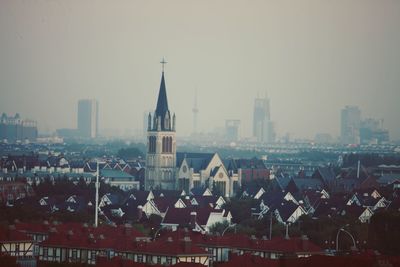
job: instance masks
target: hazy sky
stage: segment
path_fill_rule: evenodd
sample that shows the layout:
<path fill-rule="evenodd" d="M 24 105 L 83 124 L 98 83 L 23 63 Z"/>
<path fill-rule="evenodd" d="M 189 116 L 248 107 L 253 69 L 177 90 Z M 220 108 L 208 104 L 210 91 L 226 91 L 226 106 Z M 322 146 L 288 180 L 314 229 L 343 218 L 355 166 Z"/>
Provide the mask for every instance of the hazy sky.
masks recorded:
<path fill-rule="evenodd" d="M 37 119 L 41 130 L 76 127 L 77 100 L 83 98 L 97 98 L 100 106 L 100 128 L 143 129 L 143 111 L 155 108 L 160 80 L 160 60 L 164 55 L 168 62 L 166 69 L 166 83 L 170 109 L 176 112 L 178 135 L 186 135 L 192 131 L 192 110 L 195 87 L 198 91 L 199 129 L 205 131 L 224 125 L 224 119 L 240 119 L 242 136 L 251 135 L 254 98 L 267 92 L 271 102 L 271 117 L 276 123 L 278 135 L 288 133 L 296 137 L 313 137 L 316 132 L 327 132 L 338 136 L 340 128 L 340 109 L 346 105 L 359 105 L 363 117 L 383 118 L 392 138 L 400 139 L 400 0 L 374 0 L 313 1 L 221 0 L 63 1 L 45 1 L 0 0 L 0 112 L 14 113 L 19 111 L 23 117 Z"/>

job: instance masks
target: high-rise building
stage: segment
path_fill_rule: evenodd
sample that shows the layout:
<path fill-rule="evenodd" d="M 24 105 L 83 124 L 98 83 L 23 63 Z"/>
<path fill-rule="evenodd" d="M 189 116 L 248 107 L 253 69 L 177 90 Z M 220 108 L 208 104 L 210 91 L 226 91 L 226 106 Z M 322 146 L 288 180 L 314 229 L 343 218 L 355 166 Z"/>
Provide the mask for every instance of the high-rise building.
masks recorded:
<path fill-rule="evenodd" d="M 24 119 L 22 119 L 18 113 L 14 117 L 10 117 L 3 113 L 0 119 L 0 140 L 6 140 L 11 143 L 18 141 L 36 141 L 38 134 L 37 125 L 36 121 Z"/>
<path fill-rule="evenodd" d="M 198 127 L 197 123 L 197 119 L 199 110 L 197 104 L 197 90 L 195 90 L 194 105 L 192 110 L 193 114 L 193 134 L 197 134 L 197 129 L 198 131 L 197 127 Z"/>
<path fill-rule="evenodd" d="M 253 124 L 253 137 L 256 137 L 257 142 L 270 143 L 275 141 L 275 136 L 274 125 L 271 120 L 270 113 L 270 100 L 266 97 L 264 98 L 256 98 L 254 103 Z"/>
<path fill-rule="evenodd" d="M 388 130 L 383 128 L 383 119 L 377 120 L 378 119 L 368 118 L 361 121 L 360 130 L 360 143 L 365 144 L 381 144 L 389 141 L 389 134 Z"/>
<path fill-rule="evenodd" d="M 98 104 L 97 100 L 93 99 L 82 99 L 84 100 L 79 100 L 78 105 L 78 131 L 80 136 L 86 138 L 96 138 L 98 135 Z"/>
<path fill-rule="evenodd" d="M 226 120 L 225 123 L 225 134 L 226 140 L 230 142 L 234 142 L 238 141 L 239 137 L 239 132 L 240 120 Z"/>
<path fill-rule="evenodd" d="M 360 129 L 361 117 L 361 113 L 360 109 L 356 106 L 346 106 L 345 108 L 341 110 L 341 142 L 344 144 L 359 144 L 360 142 Z"/>
<path fill-rule="evenodd" d="M 176 148 L 175 125 L 175 114 L 171 115 L 168 105 L 165 82 L 164 75 L 164 64 L 167 63 L 163 60 L 161 63 L 163 64 L 163 68 L 159 92 L 156 109 L 153 115 L 149 114 L 148 117 L 147 142 L 146 170 L 145 177 L 145 190 L 156 189 L 164 189 L 173 190 L 176 186 L 176 175 L 175 171 L 176 167 Z"/>

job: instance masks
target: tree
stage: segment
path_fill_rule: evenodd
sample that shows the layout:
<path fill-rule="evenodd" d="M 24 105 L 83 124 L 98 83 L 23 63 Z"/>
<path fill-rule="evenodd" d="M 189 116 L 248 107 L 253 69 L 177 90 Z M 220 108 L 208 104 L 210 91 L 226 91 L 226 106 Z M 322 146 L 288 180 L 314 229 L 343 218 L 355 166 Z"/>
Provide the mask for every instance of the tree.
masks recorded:
<path fill-rule="evenodd" d="M 143 158 L 144 156 L 143 152 L 138 148 L 136 147 L 130 147 L 126 148 L 122 148 L 118 150 L 117 156 L 121 158 L 127 159 L 138 158 Z"/>

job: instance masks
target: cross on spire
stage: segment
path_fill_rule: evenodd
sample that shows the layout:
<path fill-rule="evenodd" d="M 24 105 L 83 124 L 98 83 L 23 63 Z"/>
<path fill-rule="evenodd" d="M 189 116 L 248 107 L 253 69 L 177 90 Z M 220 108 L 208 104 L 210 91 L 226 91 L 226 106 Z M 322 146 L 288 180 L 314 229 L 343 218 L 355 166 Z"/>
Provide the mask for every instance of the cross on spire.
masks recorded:
<path fill-rule="evenodd" d="M 162 72 L 164 72 L 165 64 L 167 64 L 166 59 L 165 61 L 165 57 L 164 56 L 160 62 L 162 65 Z"/>

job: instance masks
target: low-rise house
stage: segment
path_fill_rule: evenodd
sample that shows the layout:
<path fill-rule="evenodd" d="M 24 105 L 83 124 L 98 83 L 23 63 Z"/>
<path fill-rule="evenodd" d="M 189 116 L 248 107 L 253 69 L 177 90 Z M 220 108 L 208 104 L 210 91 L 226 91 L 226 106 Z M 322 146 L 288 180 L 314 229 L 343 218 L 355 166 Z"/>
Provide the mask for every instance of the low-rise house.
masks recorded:
<path fill-rule="evenodd" d="M 8 182 L 9 181 L 0 181 L 0 204 L 6 204 L 10 206 L 14 204 L 15 201 L 21 199 L 34 196 L 35 194 L 32 188 L 28 183 L 12 181 Z"/>
<path fill-rule="evenodd" d="M 223 209 L 213 209 L 208 207 L 195 209 L 191 207 L 185 208 L 178 208 L 172 207 L 167 210 L 166 214 L 161 223 L 161 227 L 175 230 L 179 228 L 188 227 L 197 231 L 208 232 L 213 225 L 217 223 L 221 223 L 228 222 L 230 225 L 232 218 L 232 216 L 230 212 Z"/>
<path fill-rule="evenodd" d="M 32 257 L 34 254 L 34 246 L 35 242 L 29 237 L 25 234 L 17 231 L 14 225 L 10 225 L 8 229 L 0 226 L 0 254 L 3 254 L 11 256 L 20 257 Z"/>
<path fill-rule="evenodd" d="M 125 172 L 120 170 L 110 169 L 103 169 L 100 171 L 101 179 L 103 179 L 105 183 L 109 183 L 110 185 L 118 187 L 123 190 L 125 191 L 132 190 L 139 190 L 140 186 L 139 182 L 135 180 L 135 177 Z"/>

